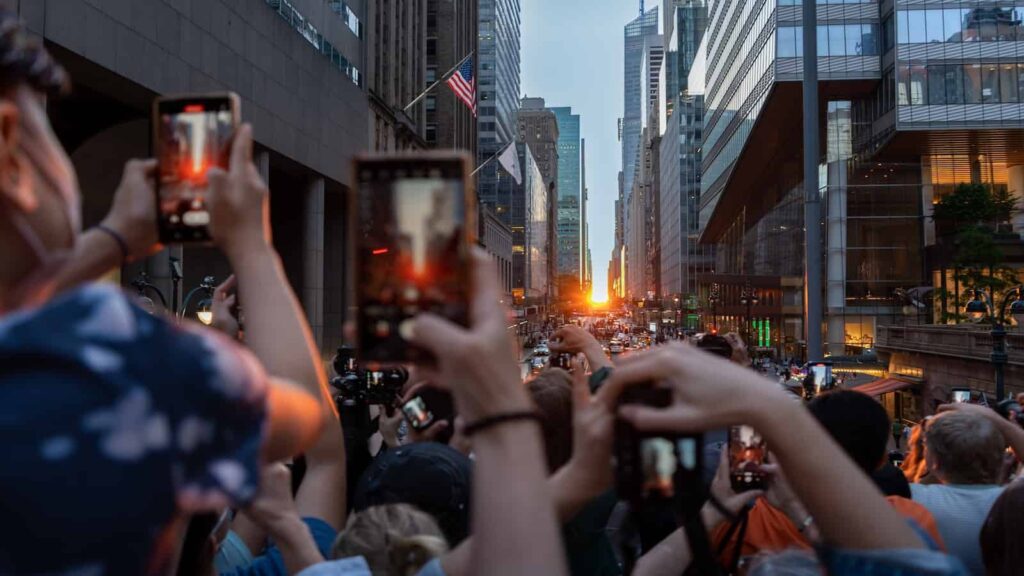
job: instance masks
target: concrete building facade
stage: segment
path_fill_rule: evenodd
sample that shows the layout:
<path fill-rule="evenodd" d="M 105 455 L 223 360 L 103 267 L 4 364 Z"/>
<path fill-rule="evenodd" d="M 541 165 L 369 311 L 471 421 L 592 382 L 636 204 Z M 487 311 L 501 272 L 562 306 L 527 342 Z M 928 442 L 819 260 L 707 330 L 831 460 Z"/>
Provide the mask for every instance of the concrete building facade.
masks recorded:
<path fill-rule="evenodd" d="M 366 77 L 371 111 L 370 128 L 370 141 L 376 151 L 416 150 L 425 148 L 426 104 L 423 100 L 407 110 L 407 106 L 426 88 L 427 58 L 427 0 L 377 0 L 367 3 L 367 69 Z"/>
<path fill-rule="evenodd" d="M 83 196 L 83 224 L 96 224 L 107 211 L 126 160 L 150 155 L 150 107 L 156 95 L 234 90 L 242 97 L 242 118 L 254 125 L 257 165 L 271 188 L 273 240 L 282 257 L 289 280 L 299 295 L 325 360 L 342 341 L 342 326 L 346 313 L 345 224 L 350 165 L 338 158 L 349 158 L 366 149 L 369 112 L 365 90 L 366 14 L 361 12 L 361 3 L 323 2 L 315 0 L 175 1 L 91 2 L 84 0 L 20 0 L 12 6 L 73 76 L 73 95 L 47 103 L 56 135 L 70 154 L 77 171 Z M 119 280 L 126 286 L 142 271 L 170 298 L 172 291 L 170 255 L 180 259 L 183 270 L 181 293 L 194 289 L 207 274 L 223 280 L 230 272 L 224 257 L 209 247 L 175 247 L 122 269 Z"/>
<path fill-rule="evenodd" d="M 426 86 L 431 85 L 471 52 L 477 49 L 479 17 L 476 0 L 427 0 Z M 430 148 L 468 151 L 475 159 L 477 150 L 477 120 L 471 109 L 460 101 L 448 87 L 441 84 L 425 100 L 425 141 Z M 474 62 L 479 63 L 479 56 L 474 56 Z"/>
<path fill-rule="evenodd" d="M 632 191 L 641 142 L 640 138 L 645 118 L 645 103 L 649 101 L 650 93 L 645 88 L 645 56 L 651 45 L 649 39 L 659 36 L 659 7 L 654 7 L 627 24 L 624 29 L 624 108 L 621 131 L 623 184 L 624 200 Z"/>

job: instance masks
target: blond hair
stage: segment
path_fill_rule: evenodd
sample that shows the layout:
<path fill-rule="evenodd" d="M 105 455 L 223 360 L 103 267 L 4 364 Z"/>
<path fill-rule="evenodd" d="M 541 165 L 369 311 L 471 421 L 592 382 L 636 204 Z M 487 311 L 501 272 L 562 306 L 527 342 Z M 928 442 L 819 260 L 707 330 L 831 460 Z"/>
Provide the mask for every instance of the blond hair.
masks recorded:
<path fill-rule="evenodd" d="M 345 528 L 338 536 L 334 544 L 333 554 L 336 559 L 354 556 L 364 556 L 374 576 L 413 576 L 429 561 L 447 552 L 448 545 L 443 533 L 435 520 L 429 515 L 410 505 L 404 504 L 389 504 L 371 507 L 350 516 Z"/>

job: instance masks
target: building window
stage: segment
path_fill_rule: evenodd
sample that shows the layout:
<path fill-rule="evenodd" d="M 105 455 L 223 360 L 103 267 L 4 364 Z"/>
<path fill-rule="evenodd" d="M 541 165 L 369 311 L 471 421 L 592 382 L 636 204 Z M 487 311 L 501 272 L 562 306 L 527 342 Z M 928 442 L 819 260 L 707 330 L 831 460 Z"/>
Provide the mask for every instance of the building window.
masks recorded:
<path fill-rule="evenodd" d="M 436 97 L 432 96 L 428 96 L 426 99 L 426 111 L 432 111 L 436 110 Z"/>

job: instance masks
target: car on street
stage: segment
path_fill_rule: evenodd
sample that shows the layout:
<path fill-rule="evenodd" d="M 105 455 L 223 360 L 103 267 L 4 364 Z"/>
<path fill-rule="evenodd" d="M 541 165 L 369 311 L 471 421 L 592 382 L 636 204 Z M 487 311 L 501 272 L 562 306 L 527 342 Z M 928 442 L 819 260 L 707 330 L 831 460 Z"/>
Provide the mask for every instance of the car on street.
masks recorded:
<path fill-rule="evenodd" d="M 545 357 L 550 355 L 550 351 L 546 344 L 542 344 L 534 349 L 534 356 L 543 356 Z"/>
<path fill-rule="evenodd" d="M 616 340 L 612 340 L 609 344 L 609 351 L 613 354 L 621 354 L 624 350 L 623 345 L 620 341 Z"/>
<path fill-rule="evenodd" d="M 544 370 L 546 363 L 544 358 L 536 357 L 531 360 L 531 373 L 536 374 Z"/>

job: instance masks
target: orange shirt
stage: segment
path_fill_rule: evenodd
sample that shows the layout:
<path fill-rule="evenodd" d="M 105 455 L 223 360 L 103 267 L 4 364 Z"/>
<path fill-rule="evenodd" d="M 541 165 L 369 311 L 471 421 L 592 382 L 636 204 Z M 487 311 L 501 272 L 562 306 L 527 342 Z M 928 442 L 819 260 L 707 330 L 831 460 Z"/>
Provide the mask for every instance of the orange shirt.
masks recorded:
<path fill-rule="evenodd" d="M 812 549 L 811 544 L 783 512 L 770 505 L 764 498 L 759 498 L 749 514 L 748 522 L 741 550 L 741 556 L 752 556 L 761 551 L 781 551 L 789 548 Z M 890 496 L 886 498 L 897 512 L 910 519 L 931 536 L 941 550 L 945 550 L 944 542 L 938 532 L 936 523 L 931 513 L 921 505 L 909 499 L 897 496 Z M 738 529 L 732 536 L 719 558 L 720 564 L 728 570 L 738 534 Z M 729 523 L 724 523 L 710 533 L 713 550 L 718 550 L 729 528 Z"/>

